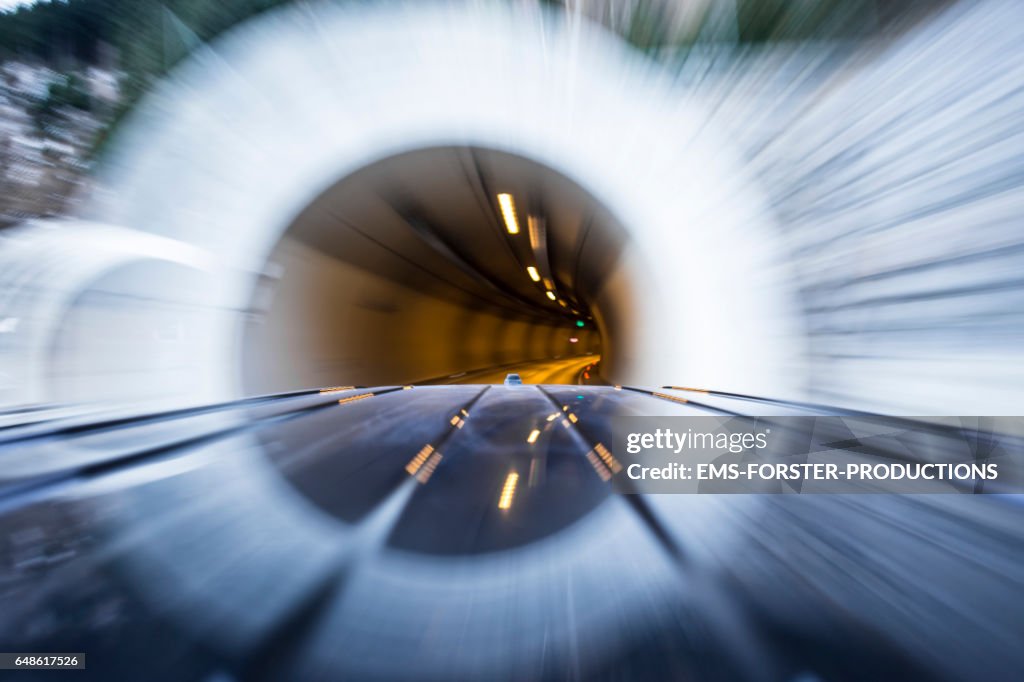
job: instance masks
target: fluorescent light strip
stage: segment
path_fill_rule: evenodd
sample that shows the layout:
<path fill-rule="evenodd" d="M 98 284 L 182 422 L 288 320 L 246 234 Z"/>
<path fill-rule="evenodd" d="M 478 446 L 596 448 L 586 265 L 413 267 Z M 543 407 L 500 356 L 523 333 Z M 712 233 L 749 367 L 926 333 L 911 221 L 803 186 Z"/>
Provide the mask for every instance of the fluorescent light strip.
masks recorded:
<path fill-rule="evenodd" d="M 517 220 L 515 207 L 513 199 L 511 195 L 506 193 L 502 193 L 497 195 L 498 200 L 500 205 L 503 217 L 508 233 L 514 235 L 519 233 L 519 226 Z"/>

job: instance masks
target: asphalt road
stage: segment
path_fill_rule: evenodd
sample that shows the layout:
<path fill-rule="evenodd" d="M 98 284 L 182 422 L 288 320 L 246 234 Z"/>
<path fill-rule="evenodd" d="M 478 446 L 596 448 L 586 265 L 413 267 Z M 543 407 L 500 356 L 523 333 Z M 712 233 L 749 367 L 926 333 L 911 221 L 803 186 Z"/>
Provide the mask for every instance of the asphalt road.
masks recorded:
<path fill-rule="evenodd" d="M 1024 512 L 1015 497 L 940 495 L 622 495 L 602 475 L 598 445 L 611 443 L 614 416 L 811 413 L 814 409 L 748 397 L 680 390 L 573 386 L 452 385 L 315 391 L 141 418 L 54 417 L 0 430 L 0 590 L 0 639 L 10 651 L 88 652 L 88 666 L 75 679 L 226 680 L 666 679 L 799 681 L 828 680 L 1011 680 L 1023 666 L 1021 596 L 1024 586 Z M 63 679 L 68 673 L 27 673 L 25 679 Z"/>

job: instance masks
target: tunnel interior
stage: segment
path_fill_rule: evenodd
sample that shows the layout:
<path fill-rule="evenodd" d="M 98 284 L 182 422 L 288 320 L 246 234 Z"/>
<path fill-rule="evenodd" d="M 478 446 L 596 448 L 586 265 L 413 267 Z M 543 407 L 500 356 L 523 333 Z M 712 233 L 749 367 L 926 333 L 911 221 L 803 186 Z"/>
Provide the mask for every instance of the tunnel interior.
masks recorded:
<path fill-rule="evenodd" d="M 607 207 L 570 177 L 535 161 L 499 150 L 462 146 L 439 146 L 408 151 L 377 160 L 333 183 L 296 215 L 273 249 L 254 292 L 242 335 L 241 390 L 248 395 L 328 385 L 378 385 L 441 381 L 453 375 L 493 382 L 501 369 L 527 363 L 593 356 L 595 381 L 629 370 L 631 279 L 623 255 L 629 243 L 626 229 Z M 546 383 L 569 381 L 553 374 Z"/>

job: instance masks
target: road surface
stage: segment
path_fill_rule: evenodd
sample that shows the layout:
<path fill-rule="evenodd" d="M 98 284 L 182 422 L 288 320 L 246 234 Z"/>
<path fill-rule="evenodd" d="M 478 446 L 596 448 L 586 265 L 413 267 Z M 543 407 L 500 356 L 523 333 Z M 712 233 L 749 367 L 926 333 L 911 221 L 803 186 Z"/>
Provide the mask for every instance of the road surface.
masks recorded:
<path fill-rule="evenodd" d="M 0 530 L 1 639 L 10 651 L 88 652 L 88 668 L 75 679 L 259 680 L 580 679 L 810 680 L 1007 679 L 1024 664 L 1019 601 L 1024 582 L 1024 514 L 1014 498 L 995 496 L 622 495 L 614 492 L 593 455 L 612 439 L 612 416 L 814 412 L 813 408 L 693 390 L 568 386 L 455 385 L 309 391 L 137 418 L 70 417 L 63 413 L 0 429 Z"/>

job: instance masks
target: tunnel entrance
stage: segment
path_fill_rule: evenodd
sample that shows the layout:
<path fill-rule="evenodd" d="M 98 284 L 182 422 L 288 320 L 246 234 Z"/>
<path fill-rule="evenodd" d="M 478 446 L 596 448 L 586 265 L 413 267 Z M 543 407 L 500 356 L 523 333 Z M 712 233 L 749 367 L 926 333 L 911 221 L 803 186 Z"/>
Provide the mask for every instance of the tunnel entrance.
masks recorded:
<path fill-rule="evenodd" d="M 543 368 L 532 376 L 546 383 L 575 383 L 587 372 L 589 381 L 600 382 L 600 372 L 622 371 L 628 342 L 622 333 L 632 295 L 620 270 L 628 235 L 616 217 L 592 194 L 558 171 L 524 157 L 498 150 L 464 146 L 439 146 L 410 151 L 378 160 L 326 188 L 295 217 L 275 247 L 254 295 L 244 331 L 242 377 L 245 394 L 255 394 L 327 385 L 379 385 L 456 380 L 490 383 L 521 367 Z"/>
<path fill-rule="evenodd" d="M 192 246 L 207 255 L 213 283 L 204 291 L 210 314 L 194 327 L 199 348 L 185 351 L 205 381 L 175 399 L 206 402 L 314 386 L 416 382 L 574 352 L 582 343 L 601 355 L 600 376 L 614 384 L 700 386 L 747 394 L 800 398 L 806 355 L 787 238 L 750 163 L 716 124 L 707 100 L 685 96 L 674 79 L 605 34 L 495 6 L 459 16 L 425 3 L 400 10 L 326 7 L 281 12 L 288 20 L 242 26 L 217 49 L 227 68 L 211 69 L 204 59 L 189 60 L 121 129 L 96 181 L 117 191 L 99 193 L 85 212 L 98 222 L 151 232 Z M 544 232 L 550 273 L 531 278 L 530 216 Z M 588 338 L 571 335 L 572 305 L 592 323 Z M 508 195 L 520 231 L 509 236 L 499 195 Z M 549 300 L 543 278 L 554 283 Z"/>

